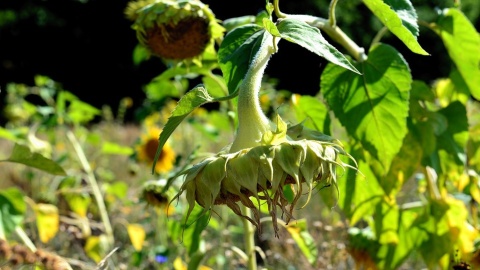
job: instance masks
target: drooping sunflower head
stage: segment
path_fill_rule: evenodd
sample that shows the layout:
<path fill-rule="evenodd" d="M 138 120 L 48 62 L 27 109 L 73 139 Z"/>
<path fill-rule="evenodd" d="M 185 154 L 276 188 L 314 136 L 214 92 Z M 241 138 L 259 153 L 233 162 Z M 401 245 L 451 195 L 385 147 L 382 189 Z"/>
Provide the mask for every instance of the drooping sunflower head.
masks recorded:
<path fill-rule="evenodd" d="M 174 211 L 174 207 L 169 203 L 172 196 L 169 191 L 164 191 L 167 180 L 163 179 L 158 180 L 152 180 L 148 181 L 143 185 L 141 197 L 147 204 L 164 213 L 168 215 L 172 214 Z"/>
<path fill-rule="evenodd" d="M 368 227 L 364 229 L 360 229 L 355 227 L 351 227 L 348 231 L 348 245 L 347 250 L 354 260 L 356 264 L 363 267 L 363 269 L 374 270 L 379 269 L 376 264 L 372 255 L 377 254 L 379 247 L 378 241 L 375 238 L 375 236 L 371 229 Z"/>
<path fill-rule="evenodd" d="M 208 6 L 197 0 L 140 0 L 130 2 L 125 11 L 126 17 L 134 22 L 132 28 L 136 31 L 139 42 L 149 50 L 153 54 L 165 60 L 175 62 L 180 62 L 184 60 L 201 60 L 202 55 L 207 49 L 214 50 L 214 44 L 215 40 L 221 38 L 225 30 L 218 22 L 213 13 Z"/>
<path fill-rule="evenodd" d="M 135 147 L 137 160 L 145 163 L 152 166 L 154 160 L 159 143 L 158 139 L 160 134 L 162 130 L 154 126 L 147 126 L 145 133 L 141 135 L 139 142 Z M 173 167 L 175 162 L 176 156 L 174 151 L 170 145 L 166 144 L 162 149 L 160 155 L 156 164 L 155 165 L 155 172 L 160 173 L 165 173 L 170 171 Z"/>
<path fill-rule="evenodd" d="M 319 132 L 304 128 L 300 125 L 292 127 L 288 130 L 285 123 L 277 116 L 277 130 L 273 132 L 266 132 L 263 137 L 261 145 L 231 153 L 220 153 L 203 161 L 183 172 L 185 180 L 177 197 L 186 191 L 186 198 L 189 204 L 189 214 L 197 202 L 208 211 L 213 205 L 224 204 L 230 208 L 238 215 L 247 219 L 259 228 L 260 213 L 257 202 L 263 201 L 267 204 L 276 235 L 278 231 L 277 220 L 277 211 L 286 219 L 287 224 L 293 217 L 293 211 L 303 194 L 308 194 L 307 203 L 315 185 L 336 186 L 337 168 L 353 167 L 339 160 L 341 155 L 351 158 L 343 149 L 339 142 Z M 253 218 L 245 216 L 241 213 L 239 203 L 251 209 L 254 214 Z M 294 198 L 289 200 L 284 194 L 284 186 L 290 186 L 295 193 Z"/>

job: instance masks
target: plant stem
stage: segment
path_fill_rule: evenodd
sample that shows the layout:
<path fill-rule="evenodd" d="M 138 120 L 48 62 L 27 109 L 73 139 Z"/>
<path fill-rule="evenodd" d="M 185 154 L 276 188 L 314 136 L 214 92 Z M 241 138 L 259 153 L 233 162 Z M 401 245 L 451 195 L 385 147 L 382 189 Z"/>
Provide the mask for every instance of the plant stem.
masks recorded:
<path fill-rule="evenodd" d="M 428 166 L 427 166 L 423 168 L 423 172 L 425 176 L 427 184 L 428 193 L 431 198 L 433 199 L 437 199 L 437 200 L 441 198 L 441 194 L 439 190 L 437 185 L 437 181 L 438 177 L 434 169 Z"/>
<path fill-rule="evenodd" d="M 274 9 L 275 13 L 278 18 L 285 18 L 286 16 L 286 14 L 285 14 L 280 11 L 279 4 L 279 0 L 275 0 L 273 1 Z"/>
<path fill-rule="evenodd" d="M 335 11 L 336 5 L 338 1 L 339 0 L 331 0 L 329 8 L 329 25 L 332 27 L 336 27 L 336 20 Z"/>
<path fill-rule="evenodd" d="M 269 120 L 262 111 L 258 97 L 264 72 L 271 55 L 275 53 L 274 46 L 280 39 L 274 39 L 272 35 L 266 33 L 259 50 L 251 62 L 249 69 L 239 89 L 237 110 L 238 116 L 238 128 L 236 136 L 231 148 L 229 152 L 236 152 L 242 149 L 254 147 L 259 145 L 263 134 L 271 128 Z"/>
<path fill-rule="evenodd" d="M 244 228 L 244 236 L 245 252 L 247 256 L 248 259 L 247 264 L 247 269 L 250 270 L 255 270 L 257 269 L 255 242 L 254 238 L 255 234 L 255 228 L 253 224 L 251 222 L 244 218 L 242 218 L 242 220 Z M 242 211 L 244 215 L 250 217 L 251 215 L 251 210 L 247 207 L 243 205 L 242 206 Z"/>
<path fill-rule="evenodd" d="M 36 252 L 37 250 L 36 246 L 34 244 L 31 240 L 27 235 L 23 229 L 19 226 L 16 226 L 15 229 L 16 234 L 20 237 L 22 241 L 32 252 Z"/>
<path fill-rule="evenodd" d="M 352 57 L 354 57 L 357 62 L 363 62 L 367 60 L 367 56 L 365 52 L 364 48 L 360 47 L 337 26 L 331 26 L 329 22 L 326 19 L 308 15 L 289 15 L 291 14 L 285 16 L 288 18 L 297 19 L 305 22 L 310 25 L 318 28 L 322 30 L 326 33 L 335 41 L 345 48 Z"/>
<path fill-rule="evenodd" d="M 113 232 L 106 207 L 103 198 L 103 196 L 100 189 L 92 169 L 81 146 L 80 145 L 73 132 L 68 129 L 66 134 L 74 149 L 84 170 L 87 174 L 87 179 L 86 179 L 92 190 L 92 192 L 98 207 L 109 245 L 108 250 L 114 243 L 114 239 Z"/>

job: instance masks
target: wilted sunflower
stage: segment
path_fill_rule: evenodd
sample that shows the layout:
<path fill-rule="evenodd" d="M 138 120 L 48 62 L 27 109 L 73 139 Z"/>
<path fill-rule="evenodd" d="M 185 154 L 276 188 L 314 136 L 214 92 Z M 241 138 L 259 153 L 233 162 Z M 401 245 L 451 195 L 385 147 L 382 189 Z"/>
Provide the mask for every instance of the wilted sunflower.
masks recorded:
<path fill-rule="evenodd" d="M 159 145 L 158 138 L 162 130 L 156 127 L 152 126 L 147 126 L 145 133 L 141 135 L 139 143 L 135 147 L 137 156 L 137 160 L 144 162 L 150 165 L 154 164 L 153 163 L 158 146 Z M 160 173 L 166 173 L 172 169 L 175 161 L 175 152 L 168 143 L 162 149 L 161 153 L 155 166 L 155 172 Z"/>
<path fill-rule="evenodd" d="M 275 233 L 278 232 L 277 219 L 277 208 L 284 215 L 287 223 L 293 218 L 293 212 L 301 195 L 308 194 L 307 203 L 315 186 L 336 186 L 336 168 L 352 167 L 338 159 L 342 155 L 352 158 L 343 149 L 340 142 L 321 133 L 307 129 L 300 125 L 289 127 L 287 136 L 286 124 L 278 116 L 277 121 L 278 125 L 277 132 L 265 134 L 259 146 L 245 148 L 235 152 L 225 153 L 220 153 L 197 164 L 184 172 L 185 180 L 177 197 L 186 191 L 186 198 L 189 204 L 189 212 L 193 210 L 195 202 L 204 207 L 206 211 L 211 209 L 213 205 L 225 204 L 238 215 L 246 218 L 259 228 L 260 211 L 252 199 L 258 202 L 265 201 L 273 221 Z M 294 199 L 290 201 L 285 197 L 283 188 L 289 185 L 295 193 Z M 253 219 L 242 214 L 238 202 L 251 209 L 254 215 Z"/>
<path fill-rule="evenodd" d="M 221 152 L 204 160 L 183 172 L 184 182 L 176 199 L 185 191 L 189 209 L 187 215 L 189 215 L 197 203 L 203 207 L 206 214 L 214 205 L 225 204 L 238 215 L 248 220 L 260 229 L 260 211 L 258 206 L 262 199 L 267 204 L 276 236 L 278 236 L 277 209 L 288 223 L 293 217 L 293 212 L 302 194 L 308 194 L 307 203 L 315 186 L 336 186 L 337 168 L 356 167 L 355 161 L 343 148 L 339 141 L 319 132 L 305 128 L 301 124 L 289 127 L 278 115 L 272 123 L 262 111 L 258 96 L 263 76 L 268 60 L 275 50 L 278 39 L 274 40 L 272 35 L 266 32 L 259 50 L 253 59 L 238 91 L 238 127 L 234 141 L 227 152 Z M 295 193 L 291 201 L 284 195 L 284 186 L 289 186 Z M 243 215 L 240 205 L 252 209 L 253 217 Z M 352 160 L 353 167 L 340 159 L 342 155 Z"/>
<path fill-rule="evenodd" d="M 199 60 L 204 52 L 209 48 L 214 51 L 214 44 L 215 40 L 221 38 L 225 30 L 218 22 L 213 13 L 208 6 L 197 0 L 183 0 L 179 1 L 171 0 L 138 0 L 140 1 L 130 1 L 125 11 L 126 17 L 134 22 L 132 28 L 136 31 L 139 42 L 149 50 L 153 54 L 167 60 L 172 60 L 178 62 L 185 60 Z"/>
<path fill-rule="evenodd" d="M 163 191 L 167 181 L 164 179 L 159 180 L 152 180 L 148 181 L 143 185 L 141 197 L 149 205 L 160 211 L 163 211 L 165 214 L 170 215 L 173 213 L 175 208 L 169 203 L 172 196 L 169 191 Z"/>

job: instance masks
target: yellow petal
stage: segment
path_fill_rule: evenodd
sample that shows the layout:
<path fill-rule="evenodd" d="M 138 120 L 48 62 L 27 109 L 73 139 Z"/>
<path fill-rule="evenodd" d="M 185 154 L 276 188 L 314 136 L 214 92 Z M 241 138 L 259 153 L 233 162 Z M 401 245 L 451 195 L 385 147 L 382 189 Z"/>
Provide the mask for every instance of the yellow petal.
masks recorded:
<path fill-rule="evenodd" d="M 47 243 L 49 241 L 57 234 L 59 227 L 59 216 L 58 209 L 56 206 L 49 204 L 37 204 L 35 208 L 36 217 L 36 221 L 40 239 L 43 243 Z"/>
<path fill-rule="evenodd" d="M 136 251 L 138 251 L 142 250 L 143 244 L 145 240 L 146 234 L 144 228 L 139 224 L 128 224 L 127 227 L 128 234 L 133 246 L 134 247 Z"/>

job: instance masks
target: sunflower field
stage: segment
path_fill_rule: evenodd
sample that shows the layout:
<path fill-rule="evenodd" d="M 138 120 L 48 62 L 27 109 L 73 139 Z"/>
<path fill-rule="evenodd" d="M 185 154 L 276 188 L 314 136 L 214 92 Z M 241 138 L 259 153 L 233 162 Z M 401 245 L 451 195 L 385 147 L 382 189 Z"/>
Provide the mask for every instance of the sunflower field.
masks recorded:
<path fill-rule="evenodd" d="M 0 269 L 172 269 L 176 270 L 213 269 L 354 269 L 358 270 L 431 269 L 480 269 L 480 35 L 474 23 L 480 15 L 480 3 L 474 0 L 425 2 L 405 0 L 317 1 L 323 16 L 312 15 L 307 8 L 299 12 L 292 1 L 265 0 L 257 13 L 219 20 L 207 0 L 131 0 L 123 6 L 123 14 L 137 43 L 131 55 L 135 66 L 157 59 L 165 68 L 142 87 L 145 98 L 138 107 L 129 96 L 121 97 L 119 104 L 92 105 L 51 77 L 39 73 L 30 84 L 9 81 L 0 93 L 5 105 L 0 108 L 6 122 L 0 126 Z M 273 70 L 298 70 L 304 54 L 298 54 L 299 62 L 276 62 L 276 56 L 300 51 L 323 61 L 318 70 L 303 72 L 319 80 L 315 93 L 301 93 L 305 77 L 298 77 L 293 89 L 281 88 Z M 0 9 L 0 29 L 24 15 Z M 443 65 L 417 72 L 427 59 L 438 59 Z M 126 121 L 126 115 L 134 109 L 136 121 Z"/>

